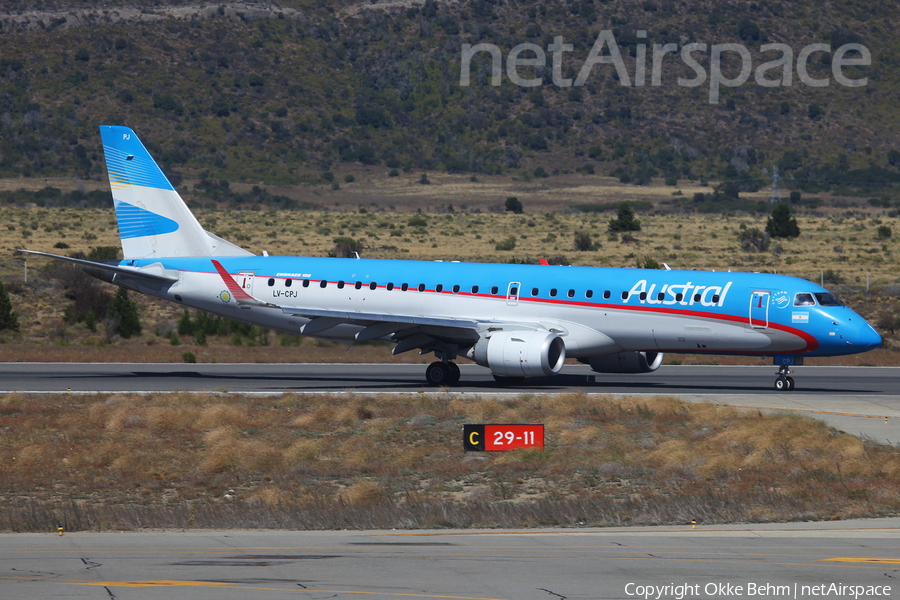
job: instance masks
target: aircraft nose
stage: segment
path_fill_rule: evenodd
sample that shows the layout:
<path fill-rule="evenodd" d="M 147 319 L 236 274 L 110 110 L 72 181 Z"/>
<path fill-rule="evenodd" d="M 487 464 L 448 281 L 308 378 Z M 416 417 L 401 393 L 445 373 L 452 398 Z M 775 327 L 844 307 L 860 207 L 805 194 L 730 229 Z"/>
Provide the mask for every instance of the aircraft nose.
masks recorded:
<path fill-rule="evenodd" d="M 881 345 L 882 339 L 880 335 L 868 322 L 866 325 L 860 328 L 858 345 L 862 346 L 862 351 L 867 351 L 876 348 Z"/>

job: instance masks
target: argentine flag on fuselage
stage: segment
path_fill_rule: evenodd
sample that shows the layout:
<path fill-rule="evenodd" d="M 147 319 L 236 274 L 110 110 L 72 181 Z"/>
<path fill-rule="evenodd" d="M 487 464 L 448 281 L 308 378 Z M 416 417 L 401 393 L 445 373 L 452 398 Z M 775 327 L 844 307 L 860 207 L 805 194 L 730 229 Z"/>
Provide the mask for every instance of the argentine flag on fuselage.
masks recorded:
<path fill-rule="evenodd" d="M 133 131 L 124 126 L 100 126 L 110 185 L 125 259 L 249 255 L 250 253 L 212 235 L 204 230 Z"/>

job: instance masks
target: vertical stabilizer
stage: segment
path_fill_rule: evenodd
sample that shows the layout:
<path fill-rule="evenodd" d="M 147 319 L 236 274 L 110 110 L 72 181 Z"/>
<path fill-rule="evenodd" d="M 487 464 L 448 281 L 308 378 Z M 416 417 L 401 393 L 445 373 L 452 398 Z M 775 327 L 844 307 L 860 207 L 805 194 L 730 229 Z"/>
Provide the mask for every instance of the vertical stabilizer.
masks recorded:
<path fill-rule="evenodd" d="M 204 230 L 133 131 L 129 127 L 115 126 L 101 126 L 100 130 L 123 251 L 125 258 L 201 257 L 225 254 L 217 251 L 221 245 Z M 238 248 L 243 253 L 250 254 Z"/>

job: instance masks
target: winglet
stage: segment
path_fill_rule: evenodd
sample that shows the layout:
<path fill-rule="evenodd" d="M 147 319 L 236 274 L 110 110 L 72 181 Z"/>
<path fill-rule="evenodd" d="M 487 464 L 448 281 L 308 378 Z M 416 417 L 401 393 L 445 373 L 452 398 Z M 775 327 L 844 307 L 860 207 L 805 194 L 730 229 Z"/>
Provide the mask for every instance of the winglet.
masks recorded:
<path fill-rule="evenodd" d="M 211 260 L 212 263 L 228 289 L 239 305 L 248 305 L 272 307 L 278 308 L 277 305 L 264 302 L 250 295 L 238 284 L 227 270 L 216 260 Z"/>
<path fill-rule="evenodd" d="M 546 259 L 540 258 L 539 261 L 540 265 L 544 265 L 548 267 L 549 263 Z"/>

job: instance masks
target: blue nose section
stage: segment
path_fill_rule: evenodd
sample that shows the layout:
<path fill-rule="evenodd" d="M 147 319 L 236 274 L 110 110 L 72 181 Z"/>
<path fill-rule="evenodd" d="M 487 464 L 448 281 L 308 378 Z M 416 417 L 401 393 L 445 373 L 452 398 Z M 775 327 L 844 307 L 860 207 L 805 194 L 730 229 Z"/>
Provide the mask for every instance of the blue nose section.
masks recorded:
<path fill-rule="evenodd" d="M 858 344 L 861 347 L 859 351 L 866 351 L 871 350 L 880 346 L 882 342 L 882 338 L 874 328 L 867 323 L 867 324 L 860 328 Z"/>

